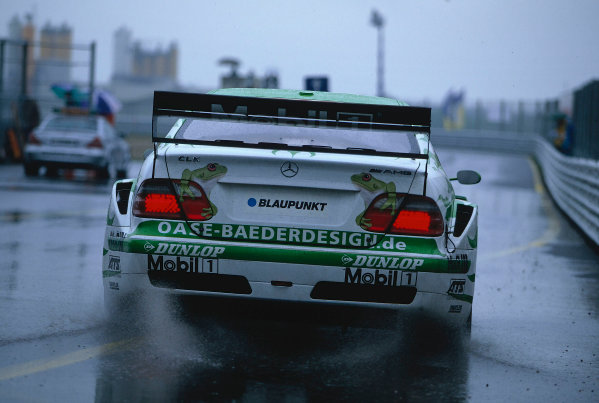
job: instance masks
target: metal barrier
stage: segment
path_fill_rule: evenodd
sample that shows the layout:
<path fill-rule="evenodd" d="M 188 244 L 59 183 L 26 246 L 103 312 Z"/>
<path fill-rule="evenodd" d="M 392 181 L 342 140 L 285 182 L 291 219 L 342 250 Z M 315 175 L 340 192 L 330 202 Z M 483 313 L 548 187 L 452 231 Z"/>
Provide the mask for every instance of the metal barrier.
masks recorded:
<path fill-rule="evenodd" d="M 558 151 L 544 139 L 537 137 L 532 151 L 542 169 L 545 182 L 548 189 L 557 204 L 585 233 L 595 244 L 599 245 L 599 161 L 567 156 Z"/>
<path fill-rule="evenodd" d="M 540 166 L 545 183 L 550 193 L 557 204 L 583 231 L 595 244 L 599 246 L 599 161 L 588 159 L 567 156 L 561 153 L 545 139 L 539 135 L 532 133 L 516 133 L 466 130 L 458 131 L 448 131 L 432 127 L 431 138 L 433 145 L 438 146 L 458 147 L 466 149 L 488 150 L 533 155 Z"/>

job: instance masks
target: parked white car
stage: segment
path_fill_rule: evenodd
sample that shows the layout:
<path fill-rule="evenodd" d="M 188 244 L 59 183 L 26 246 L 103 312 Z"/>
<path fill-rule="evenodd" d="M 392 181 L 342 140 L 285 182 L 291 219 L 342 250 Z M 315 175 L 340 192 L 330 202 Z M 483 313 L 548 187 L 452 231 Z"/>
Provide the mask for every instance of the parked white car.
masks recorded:
<path fill-rule="evenodd" d="M 51 114 L 36 128 L 29 134 L 24 151 L 24 168 L 26 176 L 34 176 L 38 174 L 40 167 L 45 166 L 48 173 L 55 173 L 58 168 L 82 168 L 95 170 L 100 177 L 105 178 L 113 176 L 124 178 L 127 174 L 127 170 L 131 157 L 129 145 L 107 120 L 100 115 L 86 114 Z"/>

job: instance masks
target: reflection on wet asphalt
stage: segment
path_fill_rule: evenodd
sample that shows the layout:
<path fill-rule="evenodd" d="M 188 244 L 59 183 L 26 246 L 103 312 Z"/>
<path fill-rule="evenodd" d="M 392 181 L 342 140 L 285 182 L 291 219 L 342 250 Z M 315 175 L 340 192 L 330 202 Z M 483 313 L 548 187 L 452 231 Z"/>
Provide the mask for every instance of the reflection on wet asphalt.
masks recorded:
<path fill-rule="evenodd" d="M 479 204 L 479 255 L 470 342 L 442 328 L 429 329 L 417 322 L 397 322 L 396 315 L 372 315 L 359 311 L 298 309 L 292 306 L 235 305 L 233 310 L 223 302 L 163 300 L 159 297 L 143 301 L 138 319 L 113 322 L 105 319 L 101 279 L 101 255 L 110 182 L 99 183 L 83 174 L 53 178 L 24 178 L 21 166 L 0 166 L 0 347 L 0 401 L 190 401 L 439 401 L 596 401 L 599 390 L 599 258 L 553 206 L 547 196 L 535 191 L 536 180 L 526 157 L 449 150 L 437 150 L 450 177 L 459 169 L 477 169 L 483 176 L 482 184 L 469 187 L 455 184 L 457 194 L 465 195 Z"/>
<path fill-rule="evenodd" d="M 167 305 L 156 301 L 144 301 L 144 323 L 137 323 L 136 331 L 127 335 L 145 334 L 142 344 L 124 354 L 103 357 L 99 370 L 107 375 L 98 377 L 96 401 L 105 401 L 107 397 L 119 400 L 132 394 L 141 398 L 181 401 L 199 399 L 213 400 L 274 401 L 369 401 L 373 399 L 385 401 L 452 401 L 467 398 L 468 354 L 463 340 L 458 334 L 445 332 L 443 328 L 399 330 L 393 326 L 377 328 L 355 326 L 358 321 L 346 316 L 347 312 L 335 309 L 320 315 L 320 322 L 338 322 L 334 326 L 313 322 L 314 315 L 295 315 L 294 307 L 273 310 L 260 305 L 239 312 L 233 305 L 224 306 L 222 301 L 201 302 L 188 300 L 182 305 L 189 307 L 183 314 L 153 308 L 157 302 L 161 308 Z M 284 311 L 293 314 L 294 320 L 277 319 Z M 388 324 L 394 316 L 380 318 Z M 347 319 L 350 326 L 341 325 Z M 433 338 L 429 331 L 437 331 Z"/>

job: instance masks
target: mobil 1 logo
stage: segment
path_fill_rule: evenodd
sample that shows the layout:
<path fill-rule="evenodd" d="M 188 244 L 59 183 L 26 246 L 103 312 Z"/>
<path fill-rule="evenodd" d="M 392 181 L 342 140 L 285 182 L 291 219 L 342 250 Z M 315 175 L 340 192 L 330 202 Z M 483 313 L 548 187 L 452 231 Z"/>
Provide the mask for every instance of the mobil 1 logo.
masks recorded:
<path fill-rule="evenodd" d="M 417 272 L 413 271 L 386 270 L 359 268 L 346 267 L 345 270 L 344 282 L 348 284 L 367 284 L 381 286 L 388 286 L 392 287 L 403 286 L 408 286 L 415 287 L 417 280 Z"/>
<path fill-rule="evenodd" d="M 205 273 L 218 274 L 218 259 L 202 259 L 198 257 L 188 257 L 174 256 L 154 255 L 148 254 L 147 257 L 148 261 L 147 270 L 159 272 L 161 271 L 170 272 L 197 273 Z"/>

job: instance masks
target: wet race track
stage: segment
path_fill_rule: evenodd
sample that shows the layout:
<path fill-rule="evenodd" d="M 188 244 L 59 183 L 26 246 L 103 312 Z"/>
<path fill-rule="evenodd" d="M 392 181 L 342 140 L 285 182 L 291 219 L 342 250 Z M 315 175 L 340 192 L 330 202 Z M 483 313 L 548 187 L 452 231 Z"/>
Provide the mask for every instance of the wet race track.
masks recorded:
<path fill-rule="evenodd" d="M 110 185 L 78 172 L 73 176 L 26 178 L 21 166 L 0 165 L 0 401 L 171 401 L 192 400 L 215 401 L 512 401 L 599 401 L 599 258 L 547 197 L 535 167 L 526 156 L 437 150 L 450 177 L 459 169 L 478 169 L 484 180 L 471 188 L 456 184 L 456 194 L 464 194 L 479 204 L 479 250 L 471 340 L 448 333 L 425 338 L 426 329 L 415 333 L 409 323 L 396 329 L 380 325 L 393 319 L 383 317 L 371 325 L 364 320 L 350 320 L 346 312 L 317 312 L 330 323 L 311 322 L 312 313 L 248 306 L 236 314 L 221 301 L 209 301 L 199 308 L 184 300 L 185 310 L 173 309 L 173 302 L 156 299 L 142 302 L 143 319 L 114 324 L 105 320 L 101 276 L 102 245 Z"/>

